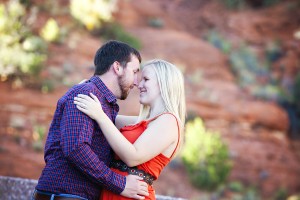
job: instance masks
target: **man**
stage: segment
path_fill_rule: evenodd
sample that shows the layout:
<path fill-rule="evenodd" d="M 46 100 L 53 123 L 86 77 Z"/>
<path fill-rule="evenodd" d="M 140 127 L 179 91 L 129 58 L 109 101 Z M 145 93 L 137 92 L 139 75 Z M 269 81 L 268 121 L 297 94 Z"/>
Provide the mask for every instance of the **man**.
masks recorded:
<path fill-rule="evenodd" d="M 78 110 L 73 102 L 74 97 L 78 94 L 87 94 L 92 93 L 96 95 L 101 102 L 103 109 L 112 121 L 114 121 L 119 110 L 117 103 L 117 99 L 125 99 L 132 88 L 137 85 L 137 77 L 139 70 L 141 61 L 141 57 L 138 51 L 124 43 L 116 41 L 110 41 L 105 44 L 97 51 L 94 59 L 95 69 L 95 73 L 93 77 L 84 83 L 76 85 L 69 90 L 58 102 L 56 111 L 50 127 L 45 147 L 45 153 L 44 157 L 46 164 L 39 179 L 33 198 L 34 200 L 57 199 L 85 199 L 94 200 L 99 199 L 102 187 L 114 192 L 130 198 L 142 199 L 148 195 L 147 184 L 139 177 L 131 175 L 125 177 L 111 171 L 108 166 L 112 156 L 112 151 L 101 130 L 96 122 Z"/>

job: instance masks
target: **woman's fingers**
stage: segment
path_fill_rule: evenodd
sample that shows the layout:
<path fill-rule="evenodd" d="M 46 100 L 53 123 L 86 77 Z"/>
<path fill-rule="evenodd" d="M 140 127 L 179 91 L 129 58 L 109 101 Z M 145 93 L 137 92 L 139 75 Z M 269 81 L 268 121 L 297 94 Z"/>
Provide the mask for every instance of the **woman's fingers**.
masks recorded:
<path fill-rule="evenodd" d="M 95 101 L 99 103 L 100 103 L 99 99 L 92 93 L 90 93 L 90 95 L 94 100 Z"/>
<path fill-rule="evenodd" d="M 82 112 L 86 114 L 87 114 L 88 111 L 79 105 L 76 105 L 76 108 Z"/>
<path fill-rule="evenodd" d="M 80 94 L 79 94 L 75 97 L 73 98 L 80 102 L 87 104 L 94 103 L 95 101 L 90 97 L 86 95 Z"/>
<path fill-rule="evenodd" d="M 94 100 L 90 97 L 90 96 L 82 94 L 78 94 L 77 97 L 77 98 L 81 98 L 80 99 L 88 101 L 89 102 Z"/>
<path fill-rule="evenodd" d="M 75 104 L 81 106 L 79 107 L 87 108 L 89 104 L 87 104 L 89 103 L 84 100 L 76 97 L 74 97 L 74 101 L 73 101 Z"/>
<path fill-rule="evenodd" d="M 78 95 L 74 97 L 74 103 L 79 110 L 83 112 L 89 116 L 94 119 L 97 117 L 97 113 L 98 115 L 102 113 L 98 111 L 103 111 L 102 108 L 101 104 L 97 97 L 94 94 L 90 93 L 90 96 L 89 96 L 82 94 L 78 94 Z"/>
<path fill-rule="evenodd" d="M 78 94 L 77 97 L 87 101 L 88 102 L 96 102 L 100 104 L 100 102 L 96 96 L 92 93 L 88 93 L 90 94 L 90 96 L 82 94 Z"/>
<path fill-rule="evenodd" d="M 85 105 L 84 103 L 74 100 L 74 104 L 75 104 L 79 107 L 85 109 L 87 109 L 86 103 Z"/>
<path fill-rule="evenodd" d="M 87 102 L 95 102 L 96 101 L 97 102 L 95 99 L 87 95 L 82 94 L 78 94 L 77 97 L 81 99 L 86 101 Z"/>

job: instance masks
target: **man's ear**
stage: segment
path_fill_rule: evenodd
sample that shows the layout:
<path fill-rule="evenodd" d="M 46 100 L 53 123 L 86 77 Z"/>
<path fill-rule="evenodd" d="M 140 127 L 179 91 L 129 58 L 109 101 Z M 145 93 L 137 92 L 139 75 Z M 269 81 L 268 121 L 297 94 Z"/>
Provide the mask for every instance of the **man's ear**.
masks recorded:
<path fill-rule="evenodd" d="M 114 72 L 118 75 L 122 75 L 123 73 L 123 68 L 119 62 L 115 61 L 113 64 L 113 67 L 112 65 Z"/>

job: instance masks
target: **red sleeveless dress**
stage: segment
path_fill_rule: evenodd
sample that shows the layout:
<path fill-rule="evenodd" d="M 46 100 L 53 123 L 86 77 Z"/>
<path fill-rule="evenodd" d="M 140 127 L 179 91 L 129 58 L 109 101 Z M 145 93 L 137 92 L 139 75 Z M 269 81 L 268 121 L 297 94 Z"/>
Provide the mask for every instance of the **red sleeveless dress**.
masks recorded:
<path fill-rule="evenodd" d="M 175 152 L 178 146 L 178 142 L 177 143 L 176 147 L 170 158 L 167 157 L 162 154 L 160 154 L 148 161 L 144 163 L 137 166 L 137 168 L 143 170 L 148 173 L 152 175 L 155 179 L 153 180 L 156 180 L 160 174 L 163 168 L 169 163 Z M 120 129 L 120 131 L 129 142 L 134 143 L 138 138 L 146 129 L 148 124 L 155 119 L 161 115 L 159 115 L 149 120 L 145 120 L 133 125 L 126 126 Z M 127 200 L 131 199 L 112 192 L 104 189 L 101 194 L 100 199 L 101 200 Z M 152 186 L 148 185 L 149 196 L 145 197 L 146 200 L 155 200 L 155 192 Z M 125 176 L 129 174 L 127 172 L 123 172 L 117 169 L 113 168 L 112 167 L 112 171 Z M 165 114 L 169 114 L 173 115 L 176 119 L 178 128 L 178 141 L 180 140 L 179 128 L 177 119 L 173 114 L 169 113 L 162 113 Z"/>

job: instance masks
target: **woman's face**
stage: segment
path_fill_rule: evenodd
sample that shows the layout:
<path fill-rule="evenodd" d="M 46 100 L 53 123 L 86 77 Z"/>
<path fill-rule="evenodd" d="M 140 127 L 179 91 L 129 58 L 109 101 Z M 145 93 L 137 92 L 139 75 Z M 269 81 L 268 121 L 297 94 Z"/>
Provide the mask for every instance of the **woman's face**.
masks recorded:
<path fill-rule="evenodd" d="M 151 65 L 147 65 L 142 71 L 141 78 L 141 80 L 138 86 L 138 87 L 140 91 L 140 103 L 146 105 L 152 105 L 157 99 L 161 97 L 160 94 L 160 90 L 159 85 L 156 74 L 153 68 L 155 66 Z"/>

